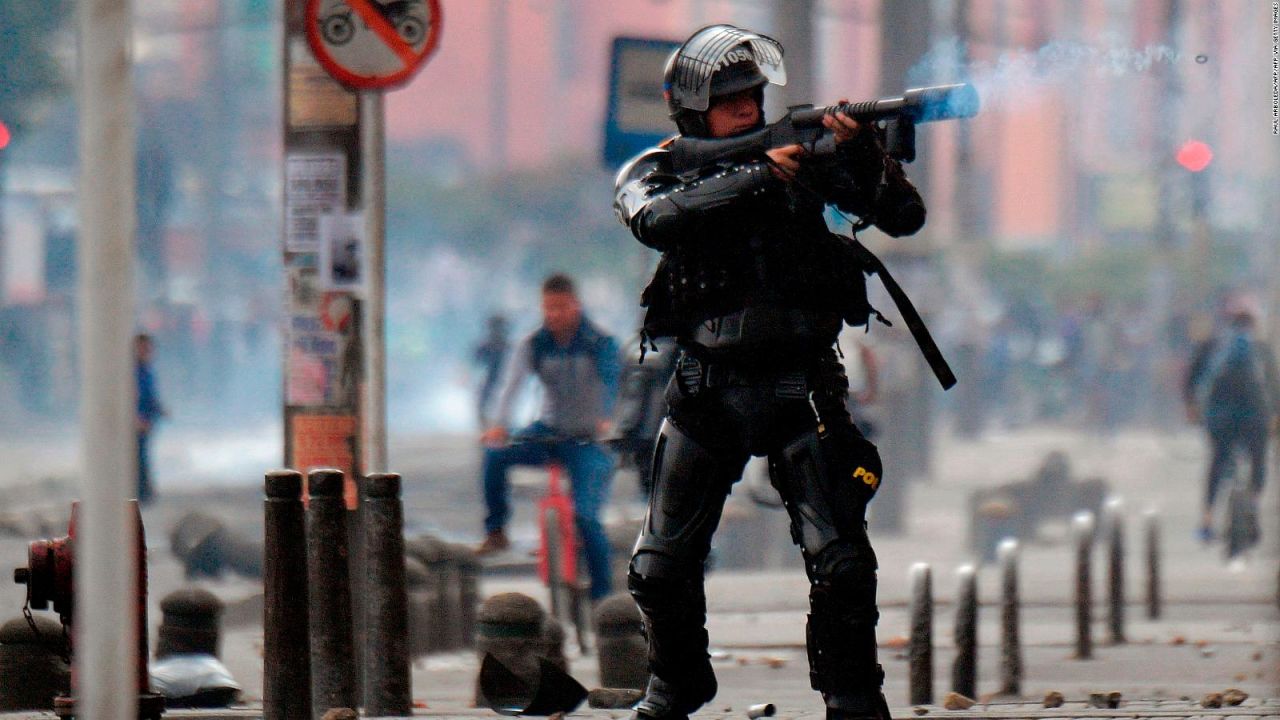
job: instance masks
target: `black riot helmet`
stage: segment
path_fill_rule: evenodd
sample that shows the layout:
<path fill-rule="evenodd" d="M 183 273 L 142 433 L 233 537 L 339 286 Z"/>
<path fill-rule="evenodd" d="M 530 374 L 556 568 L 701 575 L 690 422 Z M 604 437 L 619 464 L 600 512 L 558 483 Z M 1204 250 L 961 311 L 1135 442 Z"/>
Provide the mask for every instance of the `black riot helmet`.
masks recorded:
<path fill-rule="evenodd" d="M 672 118 L 684 136 L 705 136 L 707 132 L 705 116 L 713 98 L 753 88 L 757 89 L 757 102 L 763 102 L 763 86 L 768 83 L 785 86 L 786 76 L 781 45 L 772 38 L 726 24 L 705 27 L 697 31 L 668 59 L 664 74 L 664 95 Z"/>

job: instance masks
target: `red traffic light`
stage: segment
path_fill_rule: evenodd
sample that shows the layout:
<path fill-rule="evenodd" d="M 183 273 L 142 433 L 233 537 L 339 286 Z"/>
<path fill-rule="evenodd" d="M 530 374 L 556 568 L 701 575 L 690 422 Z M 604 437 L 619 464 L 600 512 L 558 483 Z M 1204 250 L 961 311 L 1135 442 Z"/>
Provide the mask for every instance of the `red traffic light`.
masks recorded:
<path fill-rule="evenodd" d="M 1192 172 L 1199 172 L 1205 169 L 1212 161 L 1213 153 L 1209 145 L 1197 140 L 1190 140 L 1183 144 L 1176 153 L 1176 161 L 1184 168 Z"/>
<path fill-rule="evenodd" d="M 0 120 L 0 150 L 4 149 L 10 143 L 11 137 L 11 133 L 5 124 Z"/>

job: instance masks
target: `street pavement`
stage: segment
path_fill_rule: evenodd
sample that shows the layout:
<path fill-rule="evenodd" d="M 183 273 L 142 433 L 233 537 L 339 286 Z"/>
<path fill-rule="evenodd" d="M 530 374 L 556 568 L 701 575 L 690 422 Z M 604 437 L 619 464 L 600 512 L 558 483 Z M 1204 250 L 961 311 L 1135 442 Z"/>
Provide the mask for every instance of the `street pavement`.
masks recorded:
<path fill-rule="evenodd" d="M 1064 692 L 1069 704 L 1055 712 L 1005 699 L 964 713 L 933 707 L 928 712 L 953 717 L 1208 717 L 1277 715 L 1280 691 L 1280 615 L 1276 611 L 1280 496 L 1271 484 L 1262 500 L 1266 541 L 1242 569 L 1226 567 L 1219 548 L 1195 541 L 1205 454 L 1202 438 L 1191 429 L 1170 435 L 1131 430 L 1107 439 L 1057 428 L 1029 428 L 963 442 L 947 437 L 936 439 L 934 478 L 909 486 L 907 532 L 894 537 L 876 531 L 873 503 L 872 538 L 880 560 L 881 659 L 887 674 L 885 691 L 896 716 L 915 717 L 907 701 L 907 665 L 902 647 L 908 628 L 909 567 L 920 561 L 932 566 L 935 601 L 935 703 L 950 689 L 956 567 L 974 559 L 966 541 L 969 492 L 1030 475 L 1049 450 L 1062 449 L 1072 460 L 1074 477 L 1102 476 L 1127 507 L 1127 644 L 1111 645 L 1106 635 L 1106 571 L 1103 547 L 1094 550 L 1094 659 L 1073 659 L 1073 556 L 1065 516 L 1022 547 L 1019 564 L 1025 673 L 1021 701 L 1037 701 L 1048 689 Z M 735 493 L 728 516 L 740 519 L 762 514 L 751 527 L 769 534 L 757 568 L 715 568 L 708 578 L 709 625 L 722 690 L 705 716 L 742 717 L 747 705 L 775 702 L 781 717 L 818 717 L 822 703 L 809 687 L 803 642 L 807 584 L 779 511 L 756 508 Z M 201 509 L 250 537 L 261 537 L 261 475 L 279 460 L 259 429 L 218 438 L 160 437 L 160 500 L 144 512 L 149 542 L 151 625 L 159 625 L 158 599 L 184 583 L 178 562 L 168 551 L 168 533 L 185 511 Z M 457 541 L 479 540 L 478 450 L 470 436 L 392 437 L 391 468 L 404 475 L 407 533 L 429 532 Z M 0 489 L 4 490 L 3 524 L 26 532 L 0 532 L 0 556 L 13 567 L 25 564 L 25 546 L 42 516 L 51 535 L 64 533 L 67 504 L 75 494 L 74 445 L 65 438 L 20 442 L 0 439 Z M 200 583 L 229 603 L 222 655 L 251 702 L 261 696 L 262 630 L 254 610 L 260 583 L 230 576 Z M 489 714 L 470 707 L 478 661 L 471 652 L 421 657 L 414 662 L 414 696 L 429 714 Z M 981 602 L 978 692 L 985 696 L 999 688 L 998 569 L 988 564 L 977 571 Z M 1162 535 L 1164 617 L 1145 618 L 1141 514 L 1150 507 L 1158 513 Z M 514 559 L 518 562 L 534 542 L 532 499 L 543 481 L 536 472 L 517 476 Z M 520 573 L 485 576 L 483 594 L 514 590 L 547 599 L 533 577 Z M 611 517 L 634 519 L 641 511 L 630 475 L 618 474 Z M 1205 692 L 1240 687 L 1252 696 L 1243 707 L 1208 711 L 1194 704 Z M 1089 692 L 1121 691 L 1131 702 L 1116 712 L 1084 708 Z M 570 652 L 573 675 L 590 688 L 597 682 L 596 659 Z M 20 586 L 0 585 L 0 603 L 18 617 L 23 598 Z M 624 711 L 590 711 L 598 716 L 623 717 Z"/>

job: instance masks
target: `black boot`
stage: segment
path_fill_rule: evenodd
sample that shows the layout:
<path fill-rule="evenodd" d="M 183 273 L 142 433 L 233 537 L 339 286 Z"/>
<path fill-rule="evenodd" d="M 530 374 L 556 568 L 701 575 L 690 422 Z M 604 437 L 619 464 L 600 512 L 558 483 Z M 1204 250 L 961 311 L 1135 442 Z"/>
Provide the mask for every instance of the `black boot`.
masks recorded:
<path fill-rule="evenodd" d="M 705 595 L 700 577 L 679 580 L 648 578 L 632 573 L 628 580 L 630 591 L 641 612 L 644 632 L 647 640 L 650 676 L 645 696 L 636 706 L 635 720 L 681 720 L 715 697 L 717 684 L 710 662 L 705 624 Z"/>
<path fill-rule="evenodd" d="M 635 707 L 635 720 L 685 720 L 690 714 L 715 697 L 718 687 L 713 673 L 708 665 L 705 674 L 691 682 L 678 685 L 669 683 L 655 675 L 650 675 L 645 695 Z"/>
<path fill-rule="evenodd" d="M 812 612 L 806 626 L 812 688 L 821 692 L 827 709 L 827 720 L 890 720 L 887 704 L 881 691 L 884 675 L 882 667 L 877 663 L 874 629 L 878 615 L 874 603 L 874 578 L 868 582 L 816 583 L 811 587 Z"/>
<path fill-rule="evenodd" d="M 823 693 L 827 720 L 891 720 L 887 703 L 882 693 L 878 689 L 865 692 L 857 693 Z"/>

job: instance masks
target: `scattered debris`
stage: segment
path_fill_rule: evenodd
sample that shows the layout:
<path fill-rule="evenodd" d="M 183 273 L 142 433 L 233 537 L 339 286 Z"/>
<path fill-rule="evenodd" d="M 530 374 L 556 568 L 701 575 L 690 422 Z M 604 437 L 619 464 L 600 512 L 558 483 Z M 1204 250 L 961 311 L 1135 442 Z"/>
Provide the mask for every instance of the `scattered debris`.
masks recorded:
<path fill-rule="evenodd" d="M 1229 688 L 1222 693 L 1223 699 L 1228 705 L 1237 706 L 1241 704 L 1248 699 L 1249 695 L 1243 691 L 1237 688 Z"/>
<path fill-rule="evenodd" d="M 913 713 L 918 716 L 922 716 L 928 714 L 929 711 L 928 708 L 921 706 L 914 706 L 913 709 Z"/>
<path fill-rule="evenodd" d="M 909 645 L 909 640 L 907 637 L 899 635 L 895 635 L 880 643 L 880 647 L 888 649 L 904 649 Z"/>
<path fill-rule="evenodd" d="M 1263 650 L 1257 650 L 1252 654 L 1251 659 L 1254 661 L 1261 661 L 1264 656 Z"/>
<path fill-rule="evenodd" d="M 1208 708 L 1221 708 L 1224 700 L 1223 693 L 1212 692 L 1206 694 L 1201 698 L 1200 703 L 1201 707 Z"/>
<path fill-rule="evenodd" d="M 788 661 L 787 658 L 778 656 L 772 656 L 765 658 L 764 662 L 772 669 L 779 669 L 785 667 Z"/>
<path fill-rule="evenodd" d="M 1181 635 L 1176 635 L 1171 639 L 1170 644 L 1177 646 L 1185 644 L 1187 641 L 1185 637 Z"/>
<path fill-rule="evenodd" d="M 951 692 L 944 697 L 943 707 L 948 710 L 966 710 L 972 707 L 976 704 L 975 700 L 959 693 Z"/>
<path fill-rule="evenodd" d="M 1065 703 L 1065 696 L 1060 691 L 1052 690 L 1045 694 L 1042 705 L 1046 708 L 1059 708 Z"/>
<path fill-rule="evenodd" d="M 1200 647 L 1200 653 L 1202 657 L 1207 658 L 1213 657 L 1216 653 L 1216 649 L 1211 647 Z"/>
<path fill-rule="evenodd" d="M 624 709 L 632 707 L 643 697 L 644 691 L 631 688 L 596 688 L 588 691 L 587 700 L 589 707 L 597 709 Z"/>
<path fill-rule="evenodd" d="M 1089 703 L 1090 707 L 1099 708 L 1115 709 L 1119 707 L 1122 697 L 1122 693 L 1115 691 L 1105 693 L 1099 692 L 1090 693 L 1089 698 Z"/>
<path fill-rule="evenodd" d="M 753 720 L 757 720 L 758 718 L 773 717 L 776 713 L 776 706 L 772 703 L 763 703 L 750 706 L 746 712 L 747 717 Z"/>
<path fill-rule="evenodd" d="M 322 716 L 322 720 L 357 720 L 358 716 L 356 712 L 351 708 L 339 707 L 327 710 Z"/>

